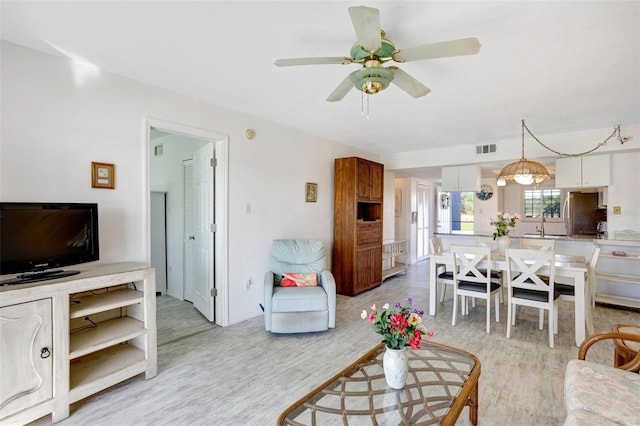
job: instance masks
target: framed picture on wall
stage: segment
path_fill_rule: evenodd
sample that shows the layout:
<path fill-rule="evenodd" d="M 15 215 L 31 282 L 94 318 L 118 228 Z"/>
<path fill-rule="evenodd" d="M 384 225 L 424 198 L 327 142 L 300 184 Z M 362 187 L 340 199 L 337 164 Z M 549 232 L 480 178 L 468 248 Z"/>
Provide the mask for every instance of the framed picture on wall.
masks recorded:
<path fill-rule="evenodd" d="M 92 176 L 92 188 L 115 189 L 115 168 L 114 164 L 95 162 L 91 162 Z"/>
<path fill-rule="evenodd" d="M 317 202 L 317 183 L 306 183 L 306 192 L 305 190 L 306 195 L 305 200 L 306 198 L 306 202 Z"/>

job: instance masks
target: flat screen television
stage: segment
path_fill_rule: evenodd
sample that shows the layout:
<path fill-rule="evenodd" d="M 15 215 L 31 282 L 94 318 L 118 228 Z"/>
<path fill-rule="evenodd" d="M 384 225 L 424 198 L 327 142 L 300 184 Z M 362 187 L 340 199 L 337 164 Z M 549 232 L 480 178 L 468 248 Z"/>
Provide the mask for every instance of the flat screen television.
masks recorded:
<path fill-rule="evenodd" d="M 47 203 L 25 202 L 0 202 L 0 275 L 19 274 L 15 277 L 1 281 L 0 285 L 10 285 L 59 278 L 76 274 L 78 271 L 61 270 L 62 267 L 99 260 L 98 219 L 98 208 L 96 203 Z"/>

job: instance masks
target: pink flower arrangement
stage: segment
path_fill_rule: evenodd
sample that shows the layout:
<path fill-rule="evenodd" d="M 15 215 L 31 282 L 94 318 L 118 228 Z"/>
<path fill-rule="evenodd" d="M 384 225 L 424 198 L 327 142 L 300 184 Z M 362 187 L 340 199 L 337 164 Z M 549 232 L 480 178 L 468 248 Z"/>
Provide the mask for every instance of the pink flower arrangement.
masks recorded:
<path fill-rule="evenodd" d="M 504 236 L 508 236 L 509 232 L 515 229 L 516 222 L 520 220 L 521 216 L 516 213 L 512 215 L 508 213 L 497 212 L 497 219 L 490 219 L 490 225 L 496 226 L 496 230 L 493 234 L 493 239 Z"/>
<path fill-rule="evenodd" d="M 375 332 L 383 336 L 382 342 L 390 349 L 400 349 L 406 346 L 411 346 L 411 348 L 418 348 L 423 334 L 427 334 L 429 337 L 433 336 L 433 332 L 428 332 L 422 321 L 424 311 L 410 307 L 412 303 L 412 298 L 407 298 L 407 305 L 403 306 L 398 302 L 394 303 L 392 310 L 387 302 L 383 307 L 381 311 L 378 311 L 375 305 L 371 306 L 371 313 L 363 310 L 361 314 L 361 319 L 367 319 L 373 326 Z"/>

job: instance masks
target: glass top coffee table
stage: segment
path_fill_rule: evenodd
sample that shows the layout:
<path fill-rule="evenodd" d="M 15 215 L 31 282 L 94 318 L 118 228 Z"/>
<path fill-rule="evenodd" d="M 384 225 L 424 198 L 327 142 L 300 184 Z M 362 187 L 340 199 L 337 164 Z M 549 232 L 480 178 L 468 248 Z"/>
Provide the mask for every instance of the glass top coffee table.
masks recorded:
<path fill-rule="evenodd" d="M 278 419 L 278 425 L 376 425 L 381 424 L 454 425 L 465 406 L 470 406 L 469 417 L 472 424 L 477 425 L 478 381 L 480 374 L 480 360 L 475 356 L 459 349 L 435 343 L 422 341 L 420 349 L 407 349 L 409 361 L 409 372 L 405 387 L 398 391 L 387 386 L 382 366 L 382 360 L 385 349 L 383 344 L 378 345 L 352 364 L 284 411 Z"/>

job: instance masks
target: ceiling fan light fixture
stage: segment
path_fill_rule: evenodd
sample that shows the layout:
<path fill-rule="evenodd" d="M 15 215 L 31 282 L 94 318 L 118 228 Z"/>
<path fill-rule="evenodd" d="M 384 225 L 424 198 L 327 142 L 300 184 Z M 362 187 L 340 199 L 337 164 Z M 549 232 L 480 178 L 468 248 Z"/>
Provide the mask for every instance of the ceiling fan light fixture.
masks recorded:
<path fill-rule="evenodd" d="M 502 169 L 498 177 L 498 181 L 511 182 L 516 182 L 522 185 L 526 185 L 537 184 L 552 179 L 546 167 L 538 162 L 527 160 L 524 155 L 524 120 L 522 120 L 522 156 L 519 161 L 509 164 Z"/>
<path fill-rule="evenodd" d="M 371 95 L 371 94 L 375 94 L 387 88 L 394 77 L 393 71 L 383 67 L 368 67 L 356 71 L 351 74 L 351 80 L 356 88 L 364 93 Z"/>
<path fill-rule="evenodd" d="M 377 81 L 368 80 L 363 83 L 362 90 L 365 93 L 369 95 L 376 94 L 381 90 L 382 90 L 382 85 L 381 83 Z"/>

